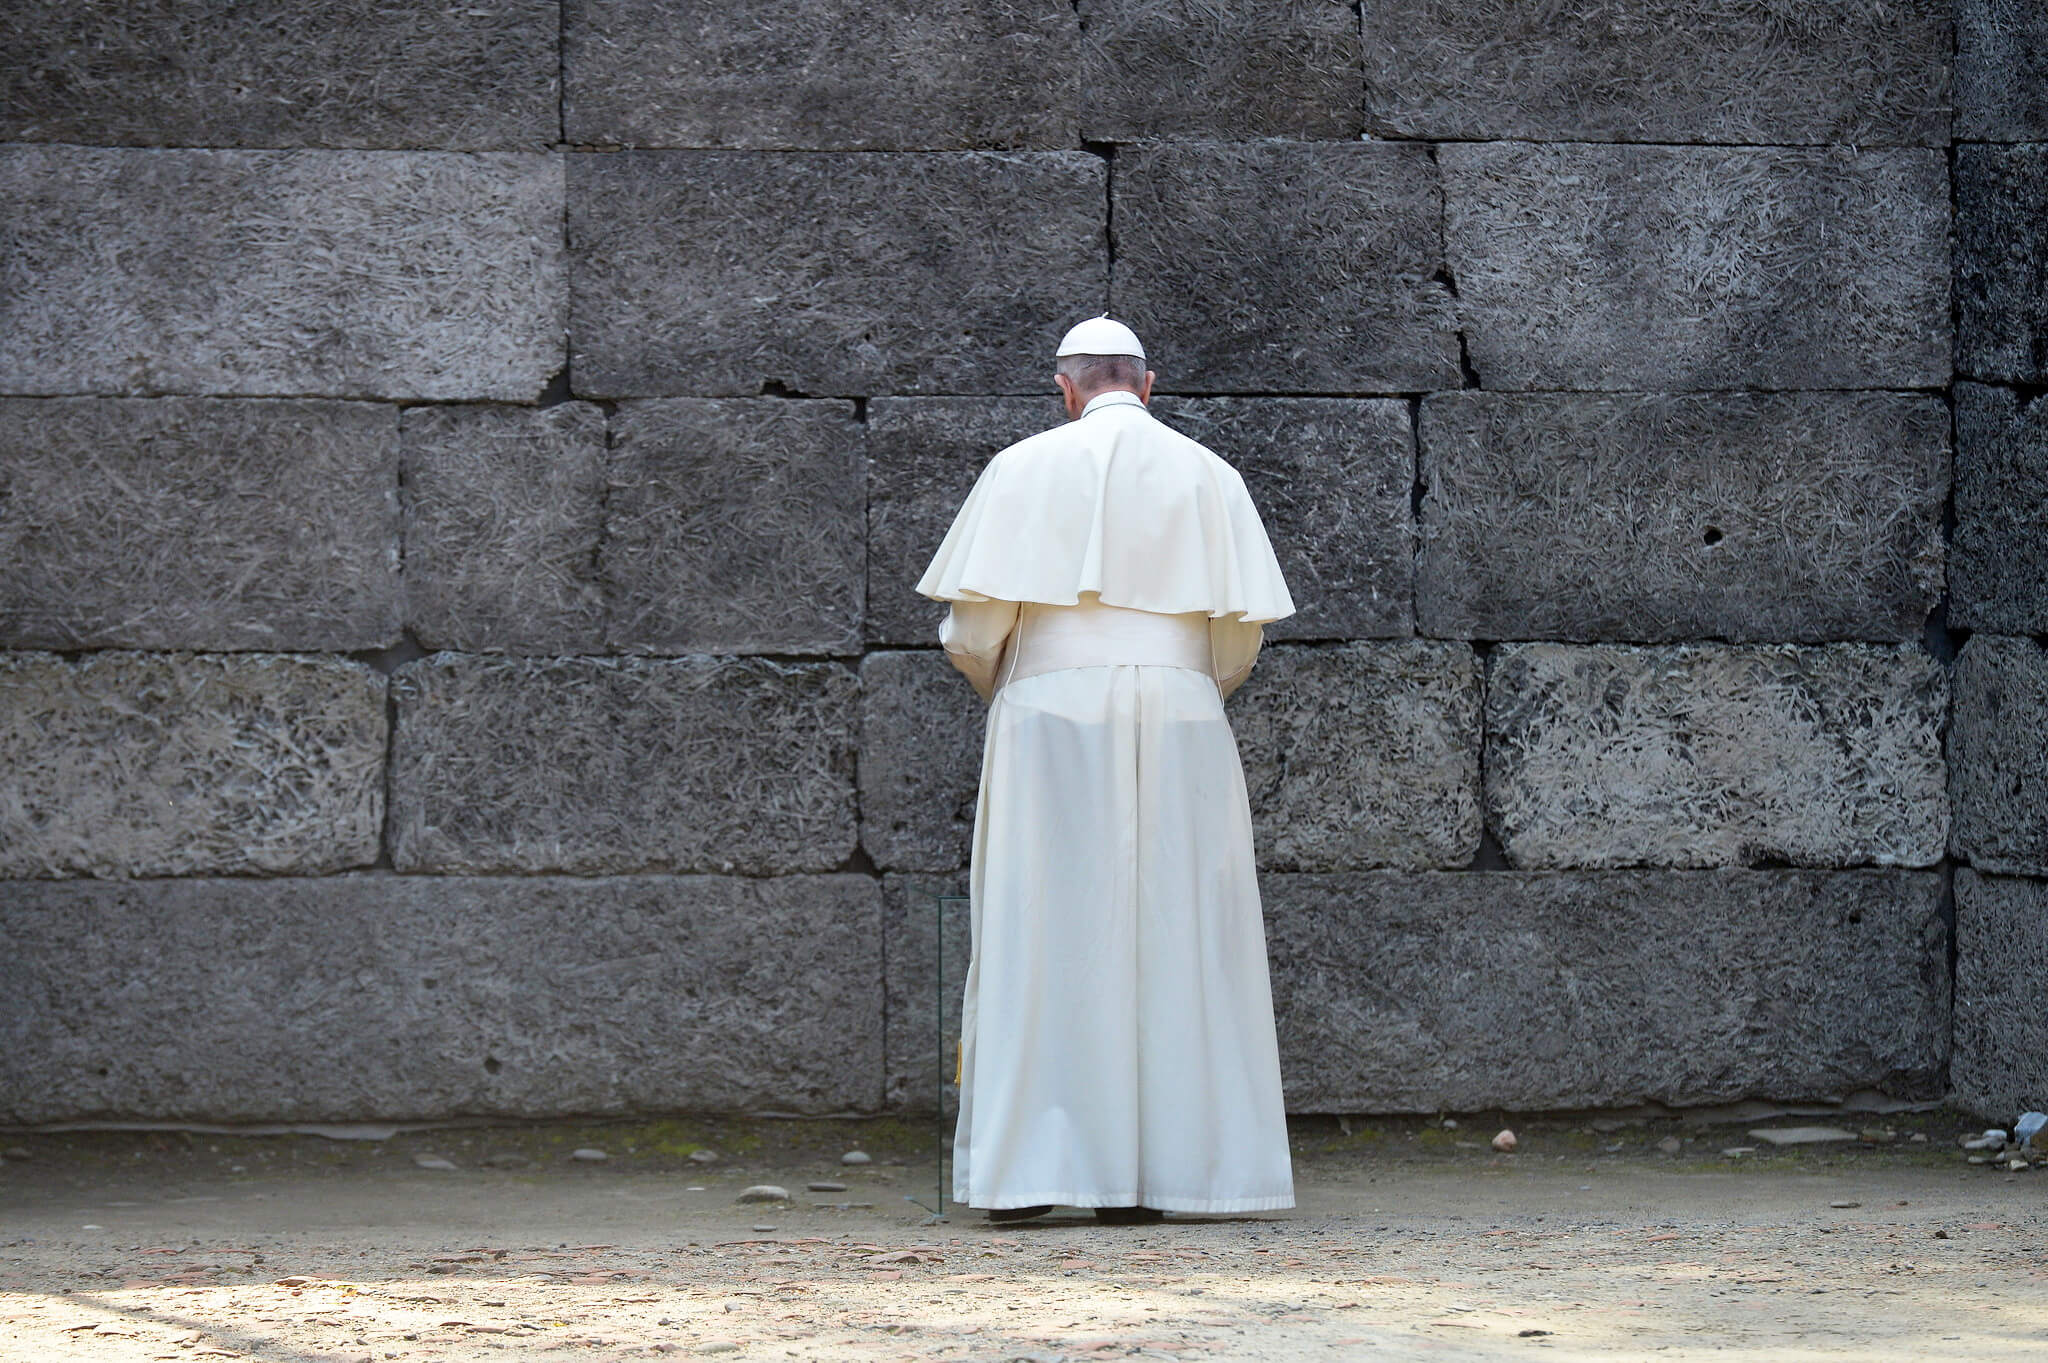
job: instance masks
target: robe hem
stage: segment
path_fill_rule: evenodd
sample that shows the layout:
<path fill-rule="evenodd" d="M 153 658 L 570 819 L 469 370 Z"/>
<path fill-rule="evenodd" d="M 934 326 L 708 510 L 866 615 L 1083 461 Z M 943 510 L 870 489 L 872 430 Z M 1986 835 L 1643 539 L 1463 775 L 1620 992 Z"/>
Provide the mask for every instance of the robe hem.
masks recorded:
<path fill-rule="evenodd" d="M 977 1210 L 1002 1210 L 1039 1205 L 1072 1206 L 1086 1208 L 1144 1206 L 1167 1212 L 1230 1213 L 1289 1209 L 1296 1205 L 1293 1193 L 1261 1197 L 1214 1199 L 1156 1196 L 1132 1193 L 1118 1194 L 1083 1194 L 1070 1191 L 1025 1195 L 1010 1195 L 984 1202 L 974 1201 L 956 1187 L 953 1201 Z"/>

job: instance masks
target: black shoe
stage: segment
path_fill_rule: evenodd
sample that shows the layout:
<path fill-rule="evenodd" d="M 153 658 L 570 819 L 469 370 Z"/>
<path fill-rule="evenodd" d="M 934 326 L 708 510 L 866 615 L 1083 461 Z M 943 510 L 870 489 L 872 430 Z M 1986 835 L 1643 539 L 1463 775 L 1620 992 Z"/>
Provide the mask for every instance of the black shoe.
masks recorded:
<path fill-rule="evenodd" d="M 1102 1224 L 1123 1225 L 1151 1224 L 1163 1220 L 1165 1214 L 1163 1210 L 1142 1206 L 1100 1207 L 1094 1209 L 1095 1218 Z"/>
<path fill-rule="evenodd" d="M 986 1212 L 988 1220 L 994 1223 L 1004 1223 L 1021 1221 L 1045 1215 L 1053 1209 L 1051 1204 L 1009 1208 L 991 1209 Z"/>

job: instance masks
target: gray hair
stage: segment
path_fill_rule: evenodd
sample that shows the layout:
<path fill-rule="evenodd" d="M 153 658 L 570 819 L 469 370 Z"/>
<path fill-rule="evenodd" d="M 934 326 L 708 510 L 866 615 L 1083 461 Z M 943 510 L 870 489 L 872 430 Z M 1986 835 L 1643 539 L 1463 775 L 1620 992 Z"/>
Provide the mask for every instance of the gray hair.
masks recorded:
<path fill-rule="evenodd" d="M 1145 362 L 1134 356 L 1073 354 L 1057 358 L 1056 373 L 1067 376 L 1082 394 L 1090 395 L 1113 388 L 1127 388 L 1135 392 L 1145 379 Z"/>

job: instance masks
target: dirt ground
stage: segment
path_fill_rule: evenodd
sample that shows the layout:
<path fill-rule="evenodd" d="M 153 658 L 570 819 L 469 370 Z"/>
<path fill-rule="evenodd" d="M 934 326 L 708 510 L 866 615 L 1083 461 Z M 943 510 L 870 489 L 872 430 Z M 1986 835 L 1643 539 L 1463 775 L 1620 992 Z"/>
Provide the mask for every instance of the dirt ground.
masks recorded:
<path fill-rule="evenodd" d="M 2036 1360 L 2048 1356 L 2048 1173 L 1994 1171 L 1964 1164 L 1961 1116 L 1928 1114 L 1880 1119 L 1892 1138 L 1724 1157 L 1723 1148 L 1758 1144 L 1734 1128 L 1667 1120 L 1530 1123 L 1511 1156 L 1487 1148 L 1498 1120 L 1296 1123 L 1298 1207 L 1290 1212 L 1112 1229 L 1079 1212 L 1000 1229 L 964 1208 L 933 1219 L 933 1130 L 894 1122 L 652 1123 L 406 1131 L 381 1141 L 130 1132 L 8 1135 L 0 1175 L 0 1358 L 11 1360 L 253 1359 L 282 1363 L 679 1357 L 878 1360 L 1677 1358 Z M 737 1203 L 742 1188 L 769 1182 L 790 1191 L 789 1203 Z M 858 1146 L 873 1162 L 846 1167 L 839 1155 Z M 603 1162 L 572 1158 L 577 1148 L 603 1148 Z"/>

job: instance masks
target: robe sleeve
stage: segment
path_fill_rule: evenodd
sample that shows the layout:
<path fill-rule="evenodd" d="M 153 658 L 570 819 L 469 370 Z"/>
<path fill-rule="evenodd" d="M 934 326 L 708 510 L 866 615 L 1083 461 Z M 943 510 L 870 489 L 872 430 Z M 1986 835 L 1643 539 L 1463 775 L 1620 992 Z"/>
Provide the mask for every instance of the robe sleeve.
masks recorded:
<path fill-rule="evenodd" d="M 985 702 L 992 699 L 1005 648 L 1018 620 L 1019 604 L 1011 600 L 953 601 L 940 630 L 940 641 L 952 664 L 965 675 Z"/>
<path fill-rule="evenodd" d="M 1223 697 L 1228 698 L 1247 678 L 1262 645 L 1263 627 L 1258 623 L 1248 623 L 1238 616 L 1214 617 L 1210 621 L 1211 656 L 1219 689 Z"/>

